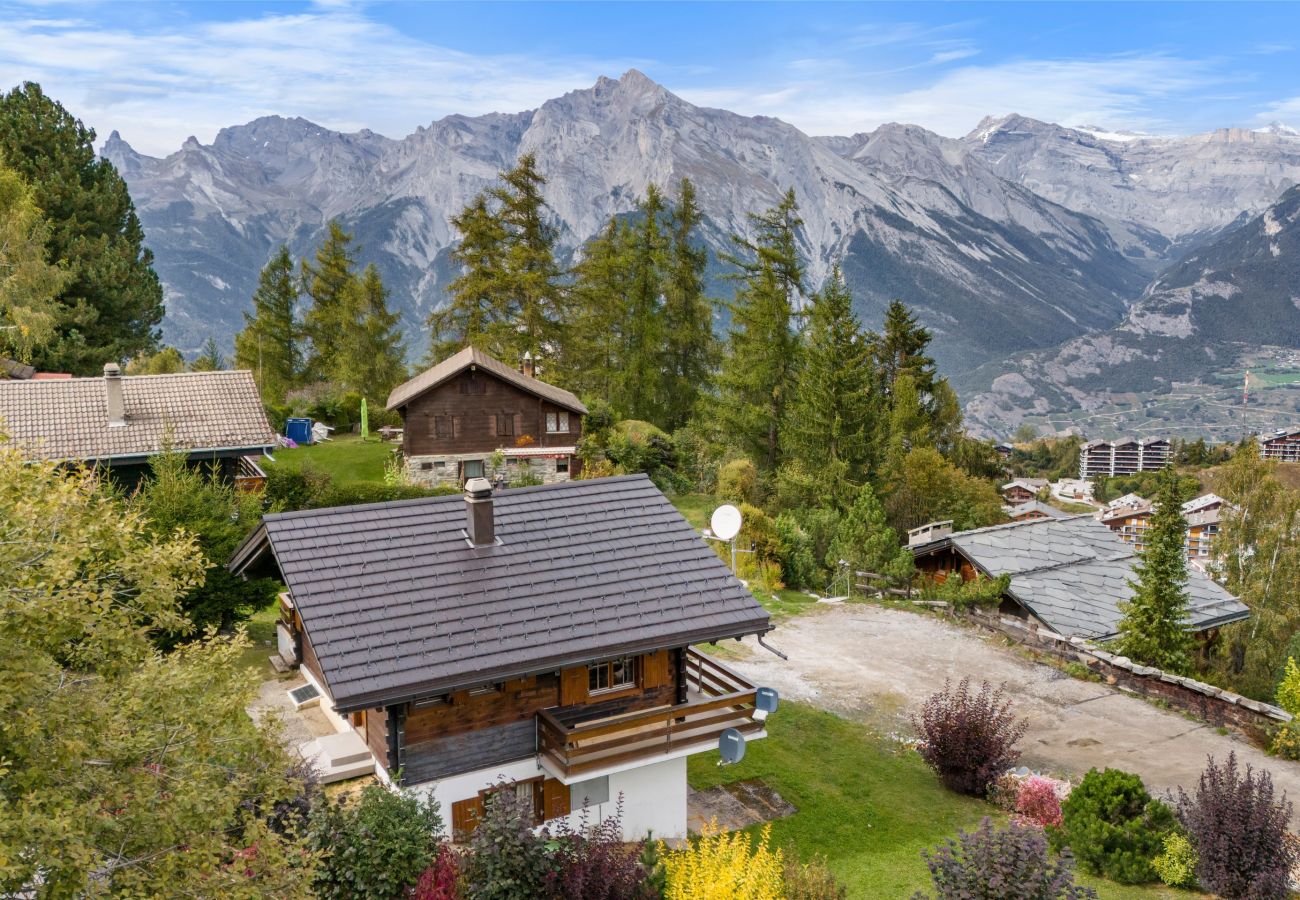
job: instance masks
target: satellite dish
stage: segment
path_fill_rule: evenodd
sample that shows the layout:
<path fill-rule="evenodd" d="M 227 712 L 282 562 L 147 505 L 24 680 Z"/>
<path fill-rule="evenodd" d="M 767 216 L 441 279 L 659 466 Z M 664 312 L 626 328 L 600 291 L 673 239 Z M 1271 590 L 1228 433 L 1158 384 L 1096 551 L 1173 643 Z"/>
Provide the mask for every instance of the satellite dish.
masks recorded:
<path fill-rule="evenodd" d="M 765 720 L 769 715 L 777 710 L 779 702 L 779 697 L 776 690 L 768 687 L 757 688 L 755 699 L 754 719 L 761 722 Z"/>
<path fill-rule="evenodd" d="M 713 512 L 710 522 L 710 528 L 714 535 L 721 540 L 728 541 L 734 539 L 739 532 L 742 524 L 742 517 L 740 512 L 735 506 L 728 504 L 719 507 Z"/>
<path fill-rule="evenodd" d="M 728 728 L 722 732 L 719 738 L 719 750 L 721 757 L 719 765 L 735 764 L 743 759 L 745 752 L 745 740 L 742 734 L 735 728 Z"/>

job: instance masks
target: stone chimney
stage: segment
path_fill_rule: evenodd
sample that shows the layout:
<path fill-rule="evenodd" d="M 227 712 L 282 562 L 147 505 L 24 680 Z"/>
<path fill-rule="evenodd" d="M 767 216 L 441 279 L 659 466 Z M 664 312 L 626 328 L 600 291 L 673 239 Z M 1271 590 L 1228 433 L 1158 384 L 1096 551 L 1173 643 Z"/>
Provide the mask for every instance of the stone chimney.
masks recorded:
<path fill-rule="evenodd" d="M 108 427 L 121 427 L 126 425 L 122 380 L 120 367 L 117 363 L 109 362 L 103 368 Z"/>
<path fill-rule="evenodd" d="M 491 483 L 484 477 L 469 479 L 465 485 L 465 495 L 467 522 L 466 533 L 470 544 L 474 547 L 492 546 L 495 542 L 493 495 Z"/>
<path fill-rule="evenodd" d="M 523 357 L 520 371 L 525 375 L 529 377 L 535 377 L 535 361 L 530 351 L 526 351 Z"/>

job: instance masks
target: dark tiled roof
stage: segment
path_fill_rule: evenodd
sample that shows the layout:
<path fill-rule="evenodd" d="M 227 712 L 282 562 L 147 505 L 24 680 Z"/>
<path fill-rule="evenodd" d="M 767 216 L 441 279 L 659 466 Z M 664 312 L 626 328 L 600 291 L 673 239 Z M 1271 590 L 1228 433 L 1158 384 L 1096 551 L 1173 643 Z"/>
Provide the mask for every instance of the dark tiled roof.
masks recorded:
<path fill-rule="evenodd" d="M 611 656 L 766 631 L 770 626 L 767 614 L 646 476 L 627 476 L 502 491 L 494 497 L 497 546 L 473 549 L 467 543 L 465 501 L 454 496 L 269 515 L 229 563 L 237 573 L 253 566 L 269 546 L 292 596 L 337 706 L 359 708 Z"/>
<path fill-rule="evenodd" d="M 191 451 L 241 449 L 251 452 L 275 446 L 275 435 L 268 422 L 252 373 L 243 370 L 121 377 L 126 425 L 109 427 L 104 378 L 95 377 L 54 380 L 0 380 L 0 425 L 28 458 L 98 460 L 149 455 L 160 451 L 169 443 L 174 449 Z"/>
<path fill-rule="evenodd" d="M 386 409 L 391 410 L 404 405 L 419 395 L 441 384 L 472 365 L 476 366 L 521 389 L 582 415 L 587 414 L 587 409 L 575 395 L 570 392 L 524 374 L 474 347 L 467 347 L 415 377 L 393 389 L 388 399 Z"/>
<path fill-rule="evenodd" d="M 1132 598 L 1133 590 L 1128 586 L 1136 556 L 1133 547 L 1089 514 L 1059 519 L 1040 519 L 955 533 L 947 537 L 912 549 L 918 555 L 951 545 L 987 575 L 1012 575 L 1010 594 L 1033 615 L 1061 634 L 1102 639 L 1114 636 L 1121 616 L 1119 604 Z M 1195 570 L 1189 570 L 1190 623 L 1198 630 L 1248 617 L 1248 608 L 1217 583 Z"/>
<path fill-rule="evenodd" d="M 6 357 L 0 357 L 0 378 L 5 378 L 19 380 L 27 380 L 32 378 L 35 373 L 34 367 Z"/>

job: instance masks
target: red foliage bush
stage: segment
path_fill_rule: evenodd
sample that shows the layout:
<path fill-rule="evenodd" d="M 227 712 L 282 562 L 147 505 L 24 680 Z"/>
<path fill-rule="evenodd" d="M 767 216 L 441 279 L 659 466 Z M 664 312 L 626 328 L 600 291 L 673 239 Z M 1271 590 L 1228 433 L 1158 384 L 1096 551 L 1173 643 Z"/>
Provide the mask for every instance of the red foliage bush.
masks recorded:
<path fill-rule="evenodd" d="M 558 823 L 553 836 L 553 855 L 554 871 L 548 874 L 545 881 L 547 896 L 556 900 L 647 900 L 658 895 L 646 880 L 648 875 L 640 860 L 641 845 L 624 843 L 622 839 L 622 816 L 623 800 L 620 794 L 614 816 L 603 820 L 593 827 L 588 827 L 588 809 L 583 807 L 578 827 L 573 829 L 566 818 Z"/>
<path fill-rule="evenodd" d="M 1249 766 L 1240 774 L 1235 753 L 1231 753 L 1221 767 L 1211 757 L 1194 795 L 1190 797 L 1180 789 L 1178 815 L 1198 853 L 1196 877 L 1202 887 L 1222 897 L 1270 900 L 1289 897 L 1288 883 L 1290 871 L 1297 861 L 1296 848 L 1287 838 L 1287 827 L 1293 810 L 1285 795 L 1276 800 L 1270 774 L 1266 771 L 1256 772 Z"/>
<path fill-rule="evenodd" d="M 1042 827 L 1059 826 L 1062 822 L 1061 800 L 1058 794 L 1058 784 L 1054 780 L 1037 775 L 1032 775 L 1021 783 L 1015 802 L 1015 811 L 1031 823 Z"/>
<path fill-rule="evenodd" d="M 423 872 L 413 891 L 413 900 L 460 900 L 461 896 L 458 889 L 458 882 L 460 871 L 460 862 L 458 854 L 447 844 L 441 844 L 433 865 Z"/>
<path fill-rule="evenodd" d="M 954 691 L 947 681 L 943 690 L 931 696 L 922 707 L 920 716 L 911 719 L 921 740 L 918 752 L 948 788 L 972 796 L 984 796 L 997 778 L 1017 761 L 1019 754 L 1014 745 L 1024 735 L 1027 724 L 1013 715 L 1011 704 L 1000 687 L 994 691 L 986 681 L 978 693 L 971 693 L 969 677 L 964 677 Z"/>

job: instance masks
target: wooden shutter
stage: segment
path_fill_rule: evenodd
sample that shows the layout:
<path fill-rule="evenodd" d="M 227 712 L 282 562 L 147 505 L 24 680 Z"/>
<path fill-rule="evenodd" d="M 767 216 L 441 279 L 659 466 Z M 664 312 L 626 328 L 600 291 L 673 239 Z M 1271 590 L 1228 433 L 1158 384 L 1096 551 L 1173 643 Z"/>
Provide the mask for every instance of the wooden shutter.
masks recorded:
<path fill-rule="evenodd" d="M 453 839 L 460 841 L 468 837 L 476 828 L 484 813 L 484 802 L 482 796 L 477 796 L 452 803 L 452 823 Z"/>
<path fill-rule="evenodd" d="M 568 815 L 570 811 L 570 792 L 568 787 L 556 779 L 546 778 L 543 783 L 542 789 L 543 795 L 543 820 L 550 820 Z"/>
<path fill-rule="evenodd" d="M 489 427 L 489 435 L 494 437 L 497 436 L 498 431 L 497 426 L 497 415 L 494 413 L 488 413 Z"/>
<path fill-rule="evenodd" d="M 517 436 L 522 434 L 522 414 L 516 412 L 513 416 L 513 434 Z"/>
<path fill-rule="evenodd" d="M 561 671 L 560 688 L 560 706 L 567 706 L 586 702 L 588 698 L 588 672 L 586 667 L 576 667 Z"/>
<path fill-rule="evenodd" d="M 450 417 L 451 432 L 450 436 L 453 438 L 459 438 L 461 435 L 461 417 L 458 415 L 454 415 Z"/>
<path fill-rule="evenodd" d="M 669 670 L 669 650 L 661 650 L 653 653 L 645 654 L 641 659 L 643 689 L 653 689 L 665 686 L 670 683 Z"/>

